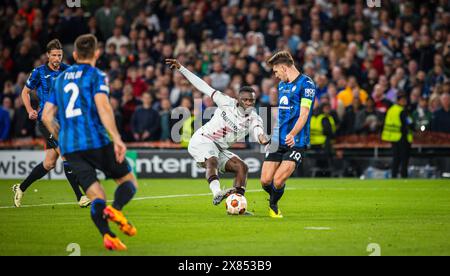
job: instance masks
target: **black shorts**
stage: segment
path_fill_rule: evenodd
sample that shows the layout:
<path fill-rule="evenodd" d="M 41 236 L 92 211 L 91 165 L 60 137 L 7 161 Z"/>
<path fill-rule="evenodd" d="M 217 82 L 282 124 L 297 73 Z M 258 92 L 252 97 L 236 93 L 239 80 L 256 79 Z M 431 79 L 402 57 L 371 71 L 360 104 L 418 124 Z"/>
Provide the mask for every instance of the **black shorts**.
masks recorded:
<path fill-rule="evenodd" d="M 113 143 L 101 148 L 65 154 L 64 156 L 70 165 L 73 172 L 77 177 L 83 190 L 84 188 L 85 193 L 92 184 L 98 181 L 96 169 L 100 170 L 105 174 L 106 178 L 117 179 L 124 177 L 132 171 L 126 159 L 120 164 L 116 162 Z"/>
<path fill-rule="evenodd" d="M 41 133 L 46 140 L 45 150 L 46 148 L 46 150 L 59 148 L 58 147 L 58 142 L 53 136 L 41 120 L 38 123 L 38 127 Z"/>
<path fill-rule="evenodd" d="M 297 166 L 298 168 L 302 161 L 304 156 L 305 148 L 291 148 L 283 146 L 280 146 L 276 152 L 270 153 L 266 155 L 265 161 L 273 162 L 292 161 L 296 163 L 296 168 Z"/>

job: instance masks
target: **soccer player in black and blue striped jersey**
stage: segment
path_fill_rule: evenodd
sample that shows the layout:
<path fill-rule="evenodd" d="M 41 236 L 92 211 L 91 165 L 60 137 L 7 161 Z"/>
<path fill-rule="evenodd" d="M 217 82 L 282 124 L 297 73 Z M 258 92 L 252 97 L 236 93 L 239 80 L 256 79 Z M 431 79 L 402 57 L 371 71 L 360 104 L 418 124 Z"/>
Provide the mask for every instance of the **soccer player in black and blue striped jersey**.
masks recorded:
<path fill-rule="evenodd" d="M 41 120 L 43 108 L 50 94 L 50 88 L 54 79 L 70 66 L 62 63 L 63 53 L 62 46 L 58 39 L 54 39 L 47 44 L 47 51 L 48 63 L 38 67 L 33 70 L 22 91 L 22 98 L 27 111 L 29 115 L 29 120 L 37 120 L 38 127 L 46 140 L 45 153 L 45 159 L 34 168 L 26 179 L 21 183 L 13 186 L 14 198 L 14 203 L 16 207 L 20 207 L 24 193 L 34 182 L 42 178 L 51 170 L 55 167 L 59 154 L 58 143 L 43 124 Z M 90 202 L 88 198 L 82 194 L 76 176 L 72 171 L 67 161 L 63 160 L 65 174 L 75 194 L 81 208 L 89 206 Z M 39 106 L 37 110 L 32 106 L 30 98 L 30 93 L 35 90 L 39 101 Z"/>
<path fill-rule="evenodd" d="M 315 99 L 316 87 L 312 79 L 298 70 L 290 53 L 286 51 L 281 51 L 274 54 L 267 62 L 272 68 L 275 75 L 280 81 L 278 87 L 278 118 L 277 127 L 273 130 L 272 143 L 277 144 L 277 151 L 272 152 L 267 154 L 262 168 L 261 179 L 262 188 L 270 195 L 270 202 L 269 215 L 274 218 L 282 218 L 282 214 L 278 207 L 278 203 L 284 193 L 286 181 L 301 163 L 306 149 L 310 141 L 310 122 Z"/>
<path fill-rule="evenodd" d="M 129 223 L 121 211 L 126 204 L 134 197 L 137 189 L 137 182 L 125 157 L 126 147 L 121 138 L 116 126 L 115 119 L 109 100 L 109 86 L 106 74 L 95 67 L 99 54 L 96 37 L 89 34 L 78 37 L 75 42 L 74 58 L 77 62 L 55 79 L 51 90 L 51 94 L 44 108 L 43 115 L 43 122 L 52 134 L 59 139 L 61 153 L 71 165 L 88 197 L 92 201 L 91 212 L 91 218 L 103 237 L 104 245 L 108 250 L 126 250 L 126 246 L 115 235 L 109 227 L 108 220 L 112 221 L 119 225 L 120 230 L 128 236 L 134 236 L 137 232 L 135 227 Z M 105 173 L 106 177 L 114 179 L 118 185 L 112 206 L 106 206 L 106 198 L 104 190 L 97 178 L 96 168 Z"/>

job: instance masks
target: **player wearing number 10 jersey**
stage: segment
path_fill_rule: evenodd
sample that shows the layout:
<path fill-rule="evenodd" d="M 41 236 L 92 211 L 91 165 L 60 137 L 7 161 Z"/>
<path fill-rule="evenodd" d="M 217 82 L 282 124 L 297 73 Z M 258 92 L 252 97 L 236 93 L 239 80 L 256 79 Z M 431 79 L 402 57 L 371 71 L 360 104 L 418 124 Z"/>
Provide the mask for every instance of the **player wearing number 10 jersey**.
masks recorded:
<path fill-rule="evenodd" d="M 52 87 L 51 94 L 44 108 L 43 115 L 43 122 L 52 134 L 59 138 L 61 153 L 71 165 L 87 195 L 92 202 L 91 217 L 103 238 L 104 246 L 110 250 L 125 250 L 126 246 L 121 242 L 109 228 L 108 221 L 112 221 L 119 225 L 120 230 L 128 236 L 135 236 L 136 228 L 130 224 L 121 211 L 124 206 L 134 197 L 137 187 L 137 182 L 125 157 L 126 147 L 121 138 L 116 126 L 114 115 L 109 100 L 109 88 L 106 74 L 95 67 L 99 54 L 96 37 L 90 34 L 79 36 L 75 42 L 74 58 L 77 63 L 70 67 L 55 80 Z M 106 206 L 106 198 L 105 193 L 97 177 L 96 169 L 105 173 L 106 177 L 114 179 L 118 185 L 112 206 Z M 60 125 L 54 125 L 55 114 Z"/>

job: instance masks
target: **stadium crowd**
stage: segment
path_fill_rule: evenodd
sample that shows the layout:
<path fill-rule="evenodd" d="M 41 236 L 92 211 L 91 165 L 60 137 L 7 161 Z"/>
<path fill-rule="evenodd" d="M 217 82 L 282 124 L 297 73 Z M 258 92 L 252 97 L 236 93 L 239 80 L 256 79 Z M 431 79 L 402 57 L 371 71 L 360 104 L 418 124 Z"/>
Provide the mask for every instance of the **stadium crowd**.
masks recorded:
<path fill-rule="evenodd" d="M 32 69 L 46 62 L 45 44 L 56 37 L 64 44 L 66 62 L 72 64 L 73 42 L 77 36 L 86 33 L 95 34 L 101 42 L 101 55 L 96 66 L 108 73 L 111 89 L 111 101 L 120 131 L 125 141 L 170 141 L 170 128 L 175 122 L 171 117 L 171 111 L 180 107 L 193 109 L 195 99 L 202 102 L 202 108 L 213 106 L 211 99 L 194 90 L 179 73 L 171 71 L 164 63 L 164 59 L 174 57 L 217 89 L 234 97 L 240 86 L 251 85 L 257 92 L 257 107 L 277 106 L 276 88 L 277 84 L 265 62 L 274 51 L 288 49 L 295 58 L 299 68 L 316 81 L 317 90 L 316 112 L 329 112 L 336 123 L 335 135 L 362 134 L 380 134 L 388 107 L 395 103 L 399 93 L 406 93 L 409 99 L 408 110 L 414 121 L 416 131 L 432 131 L 450 133 L 450 10 L 447 1 L 381 1 L 381 7 L 370 8 L 365 1 L 282 1 L 233 0 L 187 1 L 116 1 L 106 0 L 98 3 L 91 1 L 85 6 L 82 0 L 82 8 L 68 8 L 66 1 L 5 1 L 0 3 L 0 141 L 36 136 L 35 123 L 29 120 L 20 96 L 25 83 Z"/>

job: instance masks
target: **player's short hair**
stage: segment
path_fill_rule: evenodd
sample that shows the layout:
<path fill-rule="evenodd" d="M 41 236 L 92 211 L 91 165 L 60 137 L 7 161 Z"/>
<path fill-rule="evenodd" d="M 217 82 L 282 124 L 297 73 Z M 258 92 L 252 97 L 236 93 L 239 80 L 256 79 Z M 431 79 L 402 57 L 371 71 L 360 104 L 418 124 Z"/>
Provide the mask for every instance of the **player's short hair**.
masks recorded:
<path fill-rule="evenodd" d="M 293 65 L 294 65 L 294 60 L 291 54 L 287 51 L 280 51 L 276 53 L 271 57 L 267 60 L 267 62 L 268 66 L 272 67 L 279 64 L 283 64 L 289 66 L 289 67 Z"/>
<path fill-rule="evenodd" d="M 49 53 L 53 50 L 62 50 L 63 48 L 61 43 L 58 39 L 54 39 L 52 40 L 47 44 L 46 49 L 47 49 L 47 53 Z"/>
<path fill-rule="evenodd" d="M 80 59 L 84 60 L 93 58 L 97 49 L 97 45 L 98 43 L 97 39 L 94 35 L 90 34 L 86 34 L 78 37 L 75 42 L 75 51 Z"/>
<path fill-rule="evenodd" d="M 252 87 L 248 86 L 244 86 L 240 88 L 239 93 L 239 94 L 247 92 L 251 93 L 255 93 L 255 91 Z"/>

